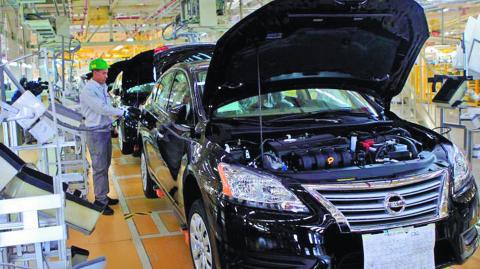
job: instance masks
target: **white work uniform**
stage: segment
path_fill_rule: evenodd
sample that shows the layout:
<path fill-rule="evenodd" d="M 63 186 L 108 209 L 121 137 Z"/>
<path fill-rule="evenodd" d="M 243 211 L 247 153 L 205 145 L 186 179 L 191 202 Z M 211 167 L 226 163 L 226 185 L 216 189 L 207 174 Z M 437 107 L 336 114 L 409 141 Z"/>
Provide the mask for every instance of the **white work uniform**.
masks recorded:
<path fill-rule="evenodd" d="M 104 84 L 102 85 L 92 79 L 87 82 L 85 86 L 82 90 L 80 94 L 80 102 L 83 116 L 85 117 L 85 125 L 88 127 L 100 127 L 105 126 L 109 130 L 112 123 L 112 116 L 123 116 L 123 110 L 113 107 L 110 100 L 109 95 L 107 91 L 107 86 Z"/>
<path fill-rule="evenodd" d="M 123 110 L 113 107 L 108 94 L 106 84 L 101 85 L 92 78 L 82 90 L 80 94 L 80 101 L 82 114 L 85 118 L 85 125 L 95 130 L 86 132 L 86 140 L 92 162 L 94 190 L 95 196 L 95 200 L 104 204 L 108 203 L 107 195 L 109 191 L 108 171 L 111 163 L 112 147 L 110 130 L 112 122 L 112 116 L 119 116 L 123 115 Z"/>

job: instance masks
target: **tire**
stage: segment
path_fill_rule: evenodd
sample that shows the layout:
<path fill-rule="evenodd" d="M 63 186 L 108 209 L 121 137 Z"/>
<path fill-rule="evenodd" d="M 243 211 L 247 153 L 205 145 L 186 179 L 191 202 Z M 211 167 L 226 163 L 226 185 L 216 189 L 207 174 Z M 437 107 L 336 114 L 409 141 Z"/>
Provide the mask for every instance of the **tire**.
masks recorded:
<path fill-rule="evenodd" d="M 135 157 L 139 157 L 137 158 L 141 157 L 142 152 L 142 148 L 140 147 L 141 143 L 141 140 L 139 139 L 137 139 L 134 146 L 133 145 L 132 156 Z"/>
<path fill-rule="evenodd" d="M 189 246 L 193 264 L 195 269 L 216 269 L 215 260 L 216 254 L 212 247 L 213 238 L 210 229 L 202 201 L 199 199 L 192 204 L 189 214 L 188 222 L 189 242 Z"/>
<path fill-rule="evenodd" d="M 122 136 L 121 128 L 122 127 L 118 126 L 118 137 L 119 147 L 122 154 L 127 155 L 131 154 L 133 151 L 133 143 L 128 143 L 123 141 L 122 138 L 123 134 Z"/>
<path fill-rule="evenodd" d="M 148 170 L 146 160 L 145 153 L 141 152 L 141 174 L 143 190 L 145 197 L 151 199 L 158 198 L 155 191 L 154 190 L 154 184 L 155 184 L 151 178 L 151 177 Z"/>

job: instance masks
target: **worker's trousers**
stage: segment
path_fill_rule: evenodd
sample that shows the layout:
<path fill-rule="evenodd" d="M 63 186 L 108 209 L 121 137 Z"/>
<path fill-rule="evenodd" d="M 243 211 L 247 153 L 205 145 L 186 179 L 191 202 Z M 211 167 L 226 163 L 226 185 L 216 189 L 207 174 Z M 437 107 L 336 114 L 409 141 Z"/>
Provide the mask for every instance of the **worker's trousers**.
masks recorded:
<path fill-rule="evenodd" d="M 87 132 L 86 137 L 87 146 L 90 154 L 92 163 L 94 191 L 95 196 L 95 200 L 105 204 L 109 203 L 108 202 L 107 194 L 109 193 L 109 188 L 108 171 L 111 163 L 112 151 L 111 134 L 109 130 L 104 132 Z"/>

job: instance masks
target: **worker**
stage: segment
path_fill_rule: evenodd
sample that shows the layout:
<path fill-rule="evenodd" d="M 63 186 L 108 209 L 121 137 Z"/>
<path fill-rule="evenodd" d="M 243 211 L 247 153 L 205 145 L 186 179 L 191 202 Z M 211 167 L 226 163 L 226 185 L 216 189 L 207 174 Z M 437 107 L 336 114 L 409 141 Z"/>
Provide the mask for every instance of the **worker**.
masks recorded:
<path fill-rule="evenodd" d="M 113 215 L 114 212 L 110 205 L 118 204 L 118 199 L 114 199 L 107 196 L 109 192 L 108 170 L 111 163 L 112 152 L 111 133 L 112 117 L 120 117 L 125 114 L 125 110 L 113 107 L 107 92 L 107 88 L 106 81 L 108 77 L 108 70 L 109 66 L 105 60 L 99 58 L 90 62 L 89 69 L 92 73 L 92 77 L 85 85 L 80 94 L 80 100 L 81 110 L 85 120 L 85 126 L 90 129 L 86 133 L 86 140 L 92 163 L 94 191 L 96 203 L 100 203 L 106 206 L 103 212 L 104 215 Z M 133 108 L 129 108 L 130 113 L 138 113 L 138 109 Z"/>

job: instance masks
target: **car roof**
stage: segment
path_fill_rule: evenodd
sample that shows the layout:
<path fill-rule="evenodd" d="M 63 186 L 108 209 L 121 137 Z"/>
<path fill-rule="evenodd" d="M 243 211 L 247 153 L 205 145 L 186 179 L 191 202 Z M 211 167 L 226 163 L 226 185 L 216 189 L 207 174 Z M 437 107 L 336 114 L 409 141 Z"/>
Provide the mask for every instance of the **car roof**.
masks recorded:
<path fill-rule="evenodd" d="M 208 68 L 210 61 L 208 60 L 204 60 L 206 61 L 187 62 L 184 62 L 178 63 L 172 66 L 171 68 L 180 68 L 186 70 L 190 72 L 202 71 L 206 71 Z"/>

